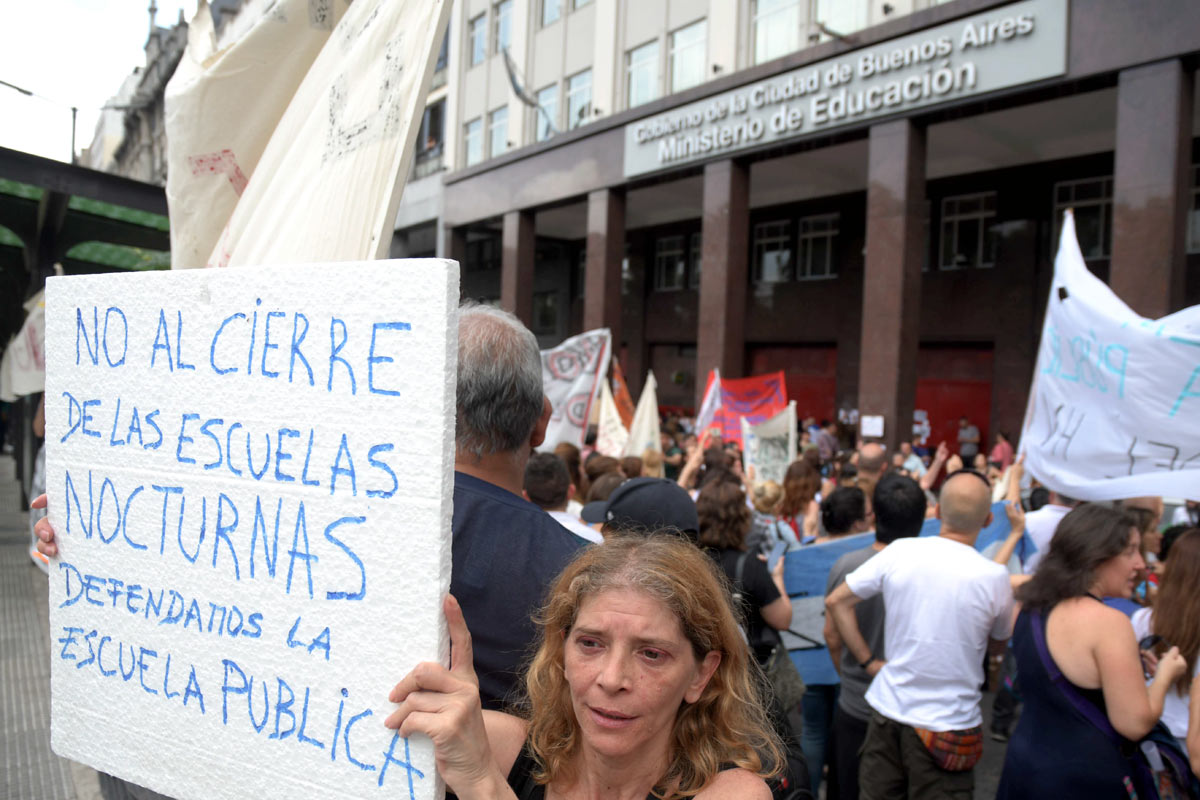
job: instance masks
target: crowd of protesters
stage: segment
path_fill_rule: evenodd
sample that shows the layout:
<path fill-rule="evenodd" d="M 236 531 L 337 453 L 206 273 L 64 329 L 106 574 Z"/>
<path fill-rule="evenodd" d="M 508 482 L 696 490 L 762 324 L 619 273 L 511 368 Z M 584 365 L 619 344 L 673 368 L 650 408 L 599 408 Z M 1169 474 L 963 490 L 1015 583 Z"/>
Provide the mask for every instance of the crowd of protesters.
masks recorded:
<path fill-rule="evenodd" d="M 513 316 L 486 306 L 460 310 L 451 595 L 445 606 L 454 652 L 450 666 L 423 663 L 400 680 L 389 699 L 397 706 L 387 725 L 432 736 L 443 778 L 458 797 L 819 797 L 835 798 L 972 797 L 974 768 L 983 748 L 981 701 L 990 666 L 1000 664 L 991 736 L 1008 742 L 1001 797 L 1153 797 L 1134 747 L 1163 723 L 1171 746 L 1200 766 L 1200 566 L 1200 516 L 1194 502 L 1180 507 L 1162 533 L 1162 498 L 1134 498 L 1114 504 L 1085 503 L 1036 485 L 1003 433 L 986 449 L 976 426 L 963 417 L 956 442 L 931 448 L 907 441 L 893 454 L 876 442 L 853 442 L 836 422 L 802 421 L 798 457 L 776 481 L 745 473 L 739 447 L 670 414 L 663 420 L 661 448 L 618 459 L 572 443 L 544 443 L 551 408 L 542 391 L 540 358 L 534 336 Z M 784 575 L 816 560 L 823 547 L 853 544 L 825 570 L 820 645 L 833 666 L 835 680 L 806 680 L 788 654 L 784 637 L 814 604 L 789 595 Z M 981 553 L 976 542 L 998 513 L 1001 501 L 1010 532 Z M 44 519 L 37 528 L 41 552 L 55 556 L 54 532 Z"/>

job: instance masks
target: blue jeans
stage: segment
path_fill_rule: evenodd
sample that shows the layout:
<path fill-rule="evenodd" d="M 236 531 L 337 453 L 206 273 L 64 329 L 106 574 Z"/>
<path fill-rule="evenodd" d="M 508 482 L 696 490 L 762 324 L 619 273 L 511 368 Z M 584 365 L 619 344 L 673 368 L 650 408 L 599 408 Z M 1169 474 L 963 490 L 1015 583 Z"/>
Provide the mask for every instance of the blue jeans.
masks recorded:
<path fill-rule="evenodd" d="M 807 684 L 801 704 L 803 726 L 801 734 L 801 745 L 809 770 L 813 795 L 817 796 L 822 777 L 823 769 L 827 761 L 828 741 L 836 708 L 839 688 L 839 684 Z"/>

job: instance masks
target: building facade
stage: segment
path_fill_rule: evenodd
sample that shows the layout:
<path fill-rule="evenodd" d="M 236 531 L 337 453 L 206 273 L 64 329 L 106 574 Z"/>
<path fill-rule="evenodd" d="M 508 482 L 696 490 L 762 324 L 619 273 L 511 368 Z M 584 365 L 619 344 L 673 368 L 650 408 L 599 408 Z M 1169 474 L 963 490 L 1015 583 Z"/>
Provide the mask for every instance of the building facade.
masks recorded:
<path fill-rule="evenodd" d="M 826 2 L 819 0 L 458 0 L 447 36 L 445 83 L 429 101 L 441 123 L 438 170 L 409 183 L 397 227 L 395 255 L 442 255 L 462 262 L 462 295 L 504 305 L 528 323 L 545 346 L 588 328 L 608 326 L 632 384 L 653 368 L 662 404 L 692 407 L 712 366 L 730 377 L 783 369 L 801 414 L 828 417 L 847 409 L 885 416 L 885 440 L 893 442 L 916 408 L 929 412 L 935 439 L 951 437 L 964 413 L 985 432 L 1020 431 L 1063 211 L 1072 207 L 1087 264 L 1139 313 L 1152 318 L 1200 301 L 1200 216 L 1195 72 L 1200 45 L 1200 6 L 1186 0 L 1133 4 L 1117 0 Z M 538 107 L 519 100 L 514 82 Z"/>

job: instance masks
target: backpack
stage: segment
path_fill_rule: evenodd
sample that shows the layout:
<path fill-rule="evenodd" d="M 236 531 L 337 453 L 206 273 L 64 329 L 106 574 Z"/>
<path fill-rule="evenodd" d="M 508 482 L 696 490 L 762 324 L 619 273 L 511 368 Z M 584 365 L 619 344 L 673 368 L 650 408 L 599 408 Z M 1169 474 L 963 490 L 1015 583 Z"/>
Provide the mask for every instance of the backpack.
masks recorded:
<path fill-rule="evenodd" d="M 1030 612 L 1031 628 L 1035 645 L 1041 661 L 1053 683 L 1080 714 L 1107 737 L 1128 762 L 1140 798 L 1144 800 L 1200 800 L 1200 781 L 1192 772 L 1187 754 L 1182 751 L 1176 739 L 1161 721 L 1138 742 L 1131 742 L 1115 730 L 1104 712 L 1078 692 L 1065 677 L 1050 656 L 1045 638 L 1043 619 L 1040 612 Z"/>

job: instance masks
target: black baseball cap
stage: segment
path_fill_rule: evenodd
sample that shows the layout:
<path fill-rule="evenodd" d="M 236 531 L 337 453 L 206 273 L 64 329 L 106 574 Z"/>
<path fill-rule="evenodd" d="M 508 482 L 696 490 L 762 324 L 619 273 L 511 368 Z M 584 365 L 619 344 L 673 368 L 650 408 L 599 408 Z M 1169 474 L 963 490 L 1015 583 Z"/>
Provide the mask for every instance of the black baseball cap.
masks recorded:
<path fill-rule="evenodd" d="M 639 477 L 624 482 L 615 490 L 607 501 L 598 501 L 585 505 L 580 517 L 589 524 L 606 524 L 619 529 L 651 531 L 662 528 L 678 529 L 694 539 L 698 537 L 699 524 L 696 506 L 687 492 L 676 483 L 665 478 Z"/>

